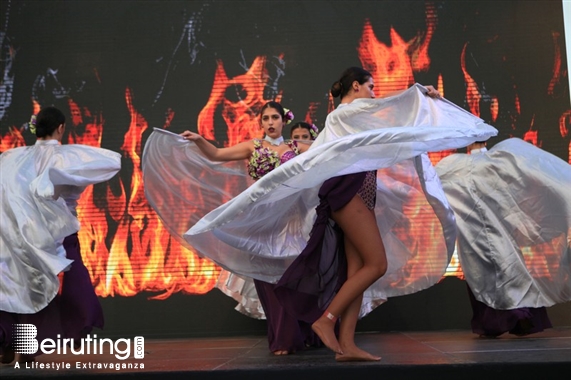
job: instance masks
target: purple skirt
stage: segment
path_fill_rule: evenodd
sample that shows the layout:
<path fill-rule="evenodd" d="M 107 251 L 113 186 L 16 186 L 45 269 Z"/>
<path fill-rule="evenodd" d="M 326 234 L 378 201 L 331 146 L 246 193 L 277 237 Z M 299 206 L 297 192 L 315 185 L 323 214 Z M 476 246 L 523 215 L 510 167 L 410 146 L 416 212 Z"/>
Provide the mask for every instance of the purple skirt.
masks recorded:
<path fill-rule="evenodd" d="M 92 327 L 103 328 L 104 321 L 102 308 L 93 288 L 89 274 L 81 259 L 79 241 L 76 233 L 65 238 L 63 245 L 65 249 L 67 258 L 74 260 L 68 271 L 64 272 L 60 292 L 45 308 L 34 314 L 19 314 L 0 311 L 0 348 L 12 347 L 13 341 L 13 324 L 34 324 L 37 329 L 37 341 L 49 338 L 54 340 L 58 334 L 63 338 L 81 339 L 91 332 Z"/>
<path fill-rule="evenodd" d="M 274 289 L 275 285 L 270 283 L 254 280 L 256 290 L 265 313 L 267 322 L 269 350 L 273 352 L 281 350 L 285 350 L 291 353 L 305 349 L 307 347 L 322 347 L 321 341 L 311 328 L 311 324 L 306 322 L 297 320 L 294 316 L 290 315 L 279 302 L 275 294 Z"/>
<path fill-rule="evenodd" d="M 347 278 L 347 267 L 343 239 L 343 232 L 331 219 L 332 212 L 337 211 L 346 205 L 358 192 L 364 183 L 367 172 L 363 172 L 332 178 L 324 182 L 319 191 L 320 203 L 316 209 L 317 213 L 317 218 L 312 229 L 307 245 L 301 253 L 288 268 L 276 285 L 274 292 L 284 309 L 296 319 L 310 323 L 315 322 L 325 311 L 335 295 Z"/>
<path fill-rule="evenodd" d="M 512 334 L 520 336 L 540 332 L 547 328 L 551 328 L 552 326 L 545 307 L 535 308 L 520 308 L 508 310 L 498 310 L 490 307 L 475 298 L 470 288 L 467 287 L 473 314 L 471 322 L 472 331 L 476 334 L 493 337 L 508 332 Z"/>

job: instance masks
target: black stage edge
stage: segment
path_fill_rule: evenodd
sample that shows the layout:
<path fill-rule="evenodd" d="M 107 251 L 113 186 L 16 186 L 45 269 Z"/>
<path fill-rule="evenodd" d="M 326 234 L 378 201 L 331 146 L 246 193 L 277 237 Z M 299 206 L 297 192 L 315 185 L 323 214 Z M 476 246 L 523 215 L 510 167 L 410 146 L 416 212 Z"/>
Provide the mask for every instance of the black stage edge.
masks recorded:
<path fill-rule="evenodd" d="M 149 293 L 139 294 L 133 297 L 114 297 L 100 298 L 104 310 L 105 320 L 105 329 L 97 331 L 98 336 L 113 338 L 131 338 L 135 336 L 143 336 L 147 339 L 168 339 L 224 337 L 266 335 L 266 321 L 250 318 L 235 311 L 236 301 L 225 295 L 216 288 L 203 295 L 189 295 L 177 293 L 164 300 L 149 299 L 161 293 Z M 472 313 L 465 282 L 455 277 L 446 277 L 436 285 L 413 294 L 391 298 L 358 322 L 357 328 L 359 332 L 422 331 L 469 330 Z M 548 307 L 548 313 L 553 326 L 571 326 L 571 302 Z"/>

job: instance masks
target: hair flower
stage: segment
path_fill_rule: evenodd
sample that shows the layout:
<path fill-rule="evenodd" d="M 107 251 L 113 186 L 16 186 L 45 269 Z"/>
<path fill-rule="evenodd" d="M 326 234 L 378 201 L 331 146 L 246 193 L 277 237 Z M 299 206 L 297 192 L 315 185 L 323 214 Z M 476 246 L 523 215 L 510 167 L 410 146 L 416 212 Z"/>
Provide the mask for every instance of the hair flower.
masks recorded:
<path fill-rule="evenodd" d="M 292 123 L 290 122 L 294 119 L 294 115 L 293 112 L 289 109 L 284 107 L 284 117 L 285 123 L 286 125 Z"/>
<path fill-rule="evenodd" d="M 32 115 L 30 120 L 28 123 L 28 128 L 31 133 L 35 135 L 36 133 L 36 122 L 37 120 L 36 115 Z"/>
<path fill-rule="evenodd" d="M 313 139 L 317 138 L 319 131 L 318 127 L 313 124 L 312 124 L 310 128 L 310 134 Z"/>

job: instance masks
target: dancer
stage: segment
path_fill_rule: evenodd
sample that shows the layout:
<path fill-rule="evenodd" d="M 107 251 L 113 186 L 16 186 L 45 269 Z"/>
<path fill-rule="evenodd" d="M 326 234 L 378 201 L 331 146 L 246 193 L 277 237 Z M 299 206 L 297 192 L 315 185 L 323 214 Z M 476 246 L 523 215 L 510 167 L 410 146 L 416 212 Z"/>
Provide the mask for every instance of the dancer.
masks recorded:
<path fill-rule="evenodd" d="M 318 219 L 331 219 L 335 222 L 340 254 L 345 255 L 347 268 L 346 278 L 322 316 L 312 324 L 312 328 L 326 345 L 336 353 L 336 361 L 376 361 L 382 358 L 359 349 L 354 342 L 354 334 L 365 290 L 386 273 L 388 264 L 383 241 L 378 228 L 374 211 L 377 191 L 376 170 L 333 178 L 326 181 L 321 188 L 319 194 L 321 201 L 318 207 Z M 340 80 L 334 83 L 331 89 L 332 96 L 341 98 L 339 109 L 357 99 L 368 98 L 375 98 L 373 79 L 369 72 L 359 68 L 351 68 L 344 72 Z M 321 255 L 326 231 L 319 232 L 319 224 L 316 224 L 307 247 L 298 260 L 303 266 L 306 255 Z M 295 262 L 286 272 L 278 284 L 286 286 L 291 281 L 290 277 L 300 270 Z M 331 131 L 331 119 L 339 117 L 335 111 L 327 117 L 325 131 Z M 337 317 L 341 317 L 339 340 L 335 337 L 334 328 Z M 440 94 L 430 85 L 426 95 L 438 98 Z"/>
<path fill-rule="evenodd" d="M 313 124 L 311 124 L 304 122 L 299 122 L 293 125 L 290 132 L 292 140 L 296 140 L 307 141 L 314 140 L 317 138 L 319 131 L 317 127 Z"/>
<path fill-rule="evenodd" d="M 293 117 L 291 111 L 283 108 L 280 103 L 270 101 L 261 108 L 260 115 L 260 123 L 265 135 L 264 139 L 254 139 L 226 148 L 218 148 L 196 133 L 185 131 L 181 135 L 185 140 L 192 141 L 200 151 L 208 160 L 218 162 L 249 160 L 247 167 L 249 176 L 254 180 L 258 180 L 285 162 L 308 149 L 309 145 L 303 142 L 287 141 L 283 139 L 282 132 L 286 123 L 291 121 Z M 227 294 L 239 301 L 238 309 L 255 317 L 265 316 L 268 326 L 268 339 L 270 351 L 277 355 L 284 355 L 298 351 L 310 345 L 318 345 L 319 341 L 312 331 L 309 324 L 299 321 L 287 314 L 275 297 L 273 290 L 274 285 L 260 280 L 253 280 L 255 291 L 252 289 L 250 277 L 238 276 L 231 272 L 223 271 L 218 281 L 217 287 Z M 151 181 L 147 175 L 145 183 L 149 185 L 147 193 L 151 205 L 156 205 L 155 196 L 158 192 L 150 190 L 157 181 Z M 152 171 L 151 167 L 153 160 L 149 160 L 148 153 L 144 159 L 144 172 L 148 174 Z M 258 296 L 263 310 L 263 314 L 258 311 L 256 303 Z M 150 152 L 153 140 L 148 144 Z M 165 224 L 170 224 L 167 219 Z"/>
<path fill-rule="evenodd" d="M 497 130 L 487 125 L 480 119 L 444 99 L 433 99 L 427 94 L 438 97 L 438 92 L 431 87 L 416 85 L 387 99 L 374 99 L 372 76 L 362 68 L 349 68 L 335 85 L 334 95 L 342 95 L 343 105 L 328 116 L 326 125 L 308 151 L 280 166 L 230 201 L 200 219 L 183 237 L 203 255 L 235 272 L 278 284 L 276 294 L 288 312 L 300 319 L 312 323 L 326 344 L 335 351 L 338 361 L 375 360 L 379 358 L 357 348 L 353 340 L 354 326 L 359 315 L 365 315 L 389 297 L 413 293 L 433 285 L 441 279 L 452 254 L 456 237 L 454 218 L 426 152 L 460 147 L 497 134 Z M 333 320 L 341 315 L 343 325 L 339 344 L 333 332 Z M 429 237 L 417 232 L 426 230 L 435 231 Z M 343 243 L 342 235 L 350 236 Z"/>
<path fill-rule="evenodd" d="M 260 122 L 265 134 L 264 140 L 254 139 L 240 143 L 228 148 L 218 148 L 198 134 L 187 130 L 180 135 L 185 139 L 194 142 L 197 146 L 208 159 L 212 161 L 233 161 L 249 159 L 248 168 L 249 175 L 255 180 L 260 178 L 281 164 L 287 161 L 296 155 L 307 150 L 309 146 L 305 144 L 300 144 L 290 141 L 285 141 L 282 135 L 283 128 L 286 118 L 293 117 L 290 110 L 287 111 L 277 102 L 270 101 L 263 106 L 260 113 Z M 285 116 L 289 113 L 291 116 Z"/>
<path fill-rule="evenodd" d="M 473 332 L 483 337 L 497 337 L 507 332 L 520 336 L 542 331 L 552 326 L 545 307 L 571 300 L 571 268 L 569 264 L 571 258 L 567 243 L 571 229 L 571 194 L 568 190 L 571 186 L 571 166 L 553 155 L 517 138 L 511 138 L 495 145 L 491 150 L 487 150 L 485 140 L 467 146 L 468 154 L 454 154 L 443 159 L 435 166 L 456 217 L 458 232 L 457 252 L 466 279 L 473 315 L 471 322 Z"/>
<path fill-rule="evenodd" d="M 120 170 L 120 155 L 109 150 L 76 144 L 70 145 L 60 145 L 65 131 L 65 117 L 59 109 L 45 106 L 30 122 L 30 128 L 37 137 L 36 145 L 11 149 L 0 155 L 0 205 L 0 216 L 2 223 L 0 246 L 0 343 L 2 350 L 2 362 L 9 363 L 13 361 L 32 361 L 38 353 L 15 355 L 13 343 L 13 324 L 29 323 L 36 326 L 38 342 L 46 338 L 55 339 L 58 334 L 63 338 L 81 339 L 95 327 L 102 328 L 104 322 L 102 309 L 94 290 L 87 270 L 82 261 L 77 234 L 79 227 L 76 211 L 77 201 L 86 186 L 108 180 Z M 57 275 L 63 276 L 61 285 Z"/>

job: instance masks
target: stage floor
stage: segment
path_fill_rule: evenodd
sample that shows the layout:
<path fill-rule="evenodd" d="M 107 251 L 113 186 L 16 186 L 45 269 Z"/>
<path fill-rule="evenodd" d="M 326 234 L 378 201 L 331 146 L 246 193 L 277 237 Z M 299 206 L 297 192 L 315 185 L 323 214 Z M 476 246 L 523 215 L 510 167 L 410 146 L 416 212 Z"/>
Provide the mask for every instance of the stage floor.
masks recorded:
<path fill-rule="evenodd" d="M 104 377 L 108 379 L 134 377 L 140 378 L 185 379 L 292 379 L 296 380 L 309 379 L 350 379 L 357 376 L 372 376 L 383 379 L 477 379 L 482 380 L 515 378 L 543 380 L 553 378 L 565 378 L 571 371 L 571 327 L 549 329 L 544 332 L 523 337 L 517 337 L 507 334 L 495 339 L 483 339 L 468 331 L 395 332 L 385 333 L 362 333 L 357 335 L 356 341 L 362 348 L 383 357 L 379 363 L 335 363 L 334 354 L 325 348 L 309 349 L 292 355 L 276 357 L 269 353 L 265 336 L 248 337 L 183 339 L 177 340 L 145 340 L 144 359 L 118 360 L 113 354 L 93 355 L 51 354 L 38 357 L 36 367 L 49 364 L 64 366 L 69 362 L 70 369 L 22 368 L 5 365 L 0 368 L 0 379 L 47 378 L 51 377 L 68 379 L 77 378 Z M 121 364 L 138 364 L 139 368 L 123 369 L 101 369 L 92 367 Z"/>

